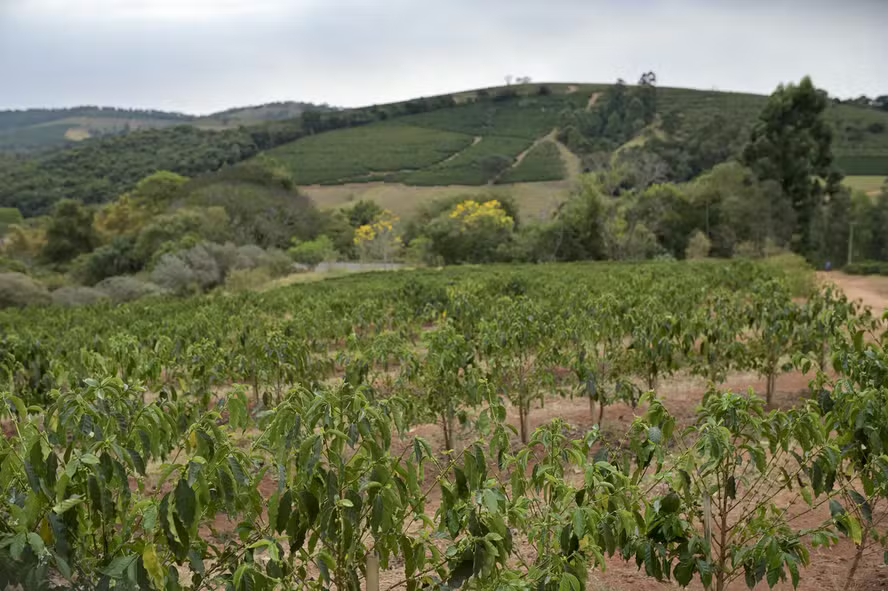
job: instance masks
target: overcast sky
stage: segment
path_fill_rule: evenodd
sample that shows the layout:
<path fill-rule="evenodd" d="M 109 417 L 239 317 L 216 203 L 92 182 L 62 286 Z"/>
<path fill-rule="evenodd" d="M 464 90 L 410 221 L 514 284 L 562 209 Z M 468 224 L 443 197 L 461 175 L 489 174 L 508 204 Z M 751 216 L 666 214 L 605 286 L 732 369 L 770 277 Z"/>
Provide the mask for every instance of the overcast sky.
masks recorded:
<path fill-rule="evenodd" d="M 199 0 L 0 0 L 0 109 L 88 104 L 153 108 L 197 113 L 280 100 L 299 100 L 354 106 L 501 84 L 506 74 L 531 76 L 535 81 L 609 82 L 621 77 L 634 82 L 642 71 L 655 70 L 661 85 L 769 93 L 777 84 L 810 74 L 817 85 L 840 97 L 888 94 L 888 0 Z"/>

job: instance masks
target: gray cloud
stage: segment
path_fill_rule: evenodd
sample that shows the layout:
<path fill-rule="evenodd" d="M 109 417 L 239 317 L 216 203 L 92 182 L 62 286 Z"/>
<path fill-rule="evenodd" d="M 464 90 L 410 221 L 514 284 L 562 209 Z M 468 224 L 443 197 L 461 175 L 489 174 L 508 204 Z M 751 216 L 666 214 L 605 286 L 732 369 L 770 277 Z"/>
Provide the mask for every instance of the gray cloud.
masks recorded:
<path fill-rule="evenodd" d="M 886 94 L 884 58 L 888 53 L 888 40 L 880 29 L 888 20 L 888 4 L 879 1 L 765 0 L 438 0 L 121 0 L 0 0 L 0 108 L 89 104 L 107 104 L 207 112 L 232 106 L 279 100 L 308 100 L 349 106 L 402 99 L 501 83 L 505 74 L 530 75 L 536 80 L 606 82 L 654 69 L 664 85 L 770 92 L 778 83 L 811 74 L 817 84 L 840 96 Z"/>

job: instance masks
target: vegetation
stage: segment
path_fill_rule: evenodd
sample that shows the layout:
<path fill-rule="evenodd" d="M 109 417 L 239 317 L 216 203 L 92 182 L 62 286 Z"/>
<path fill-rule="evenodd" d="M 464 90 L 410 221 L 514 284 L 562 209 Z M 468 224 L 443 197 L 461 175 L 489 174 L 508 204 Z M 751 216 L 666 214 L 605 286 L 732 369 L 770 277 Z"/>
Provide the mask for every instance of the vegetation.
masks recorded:
<path fill-rule="evenodd" d="M 426 185 L 431 183 L 484 184 L 503 170 L 502 162 L 522 151 L 502 148 L 485 152 L 492 175 L 482 174 L 473 162 L 441 171 L 434 165 L 468 145 L 470 138 L 483 137 L 490 147 L 497 138 L 520 138 L 528 145 L 560 126 L 562 141 L 586 159 L 587 169 L 597 169 L 602 157 L 625 145 L 666 162 L 661 180 L 687 181 L 717 164 L 738 155 L 766 99 L 762 96 L 654 87 L 657 78 L 648 72 L 639 86 L 552 85 L 544 87 L 528 84 L 342 111 L 324 107 L 293 110 L 294 118 L 278 120 L 273 108 L 223 114 L 221 119 L 200 120 L 197 127 L 175 115 L 161 119 L 166 128 L 138 130 L 124 135 L 90 139 L 65 149 L 28 155 L 0 154 L 0 205 L 16 207 L 26 216 L 46 214 L 57 199 L 70 198 L 87 204 L 107 202 L 132 189 L 138 180 L 163 169 L 194 178 L 283 146 L 267 155 L 272 167 L 292 172 L 295 183 L 389 180 Z M 846 174 L 885 175 L 888 150 L 888 112 L 856 105 L 829 103 L 824 115 L 834 134 L 835 165 Z M 534 176 L 527 167 L 521 178 L 534 181 L 554 177 L 554 167 L 545 166 Z M 368 124 L 375 128 L 364 135 L 333 130 Z M 373 137 L 379 138 L 378 149 L 357 153 Z M 14 114 L 14 119 L 44 117 L 39 112 Z M 419 169 L 415 176 L 376 174 Z M 52 120 L 35 123 L 34 129 L 54 129 Z M 417 131 L 417 127 L 458 136 Z M 225 127 L 243 121 L 249 127 Z M 333 132 L 331 139 L 313 137 Z M 398 149 L 402 142 L 413 149 Z M 590 96 L 598 96 L 590 109 Z"/>
<path fill-rule="evenodd" d="M 733 581 L 799 584 L 810 561 L 810 548 L 830 547 L 846 536 L 860 557 L 885 543 L 883 517 L 873 509 L 885 502 L 884 351 L 874 318 L 832 290 L 792 293 L 786 274 L 774 268 L 743 261 L 731 263 L 590 264 L 465 268 L 348 277 L 261 293 L 154 300 L 109 307 L 2 311 L 4 387 L 0 407 L 7 435 L 0 439 L 3 494 L 0 503 L 0 583 L 33 589 L 101 587 L 131 589 L 361 589 L 391 570 L 394 588 L 589 589 L 588 574 L 611 561 L 634 561 L 646 576 L 687 586 L 694 580 L 722 591 Z M 754 392 L 735 394 L 720 389 L 727 373 L 713 372 L 711 389 L 691 417 L 674 416 L 656 394 L 661 381 L 673 372 L 730 358 L 730 370 L 751 370 L 773 361 L 773 349 L 758 345 L 763 327 L 780 339 L 780 361 L 814 370 L 818 396 L 793 408 L 767 408 Z M 639 406 L 627 431 L 577 430 L 559 419 L 532 427 L 537 401 L 580 391 L 600 402 L 620 400 Z M 786 310 L 795 321 L 763 324 L 756 310 Z M 443 446 L 414 430 L 430 421 L 444 432 Z M 479 204 L 458 214 L 467 218 L 496 206 Z M 843 578 L 850 585 L 862 559 L 856 559 Z M 833 371 L 818 361 L 827 343 Z M 519 417 L 517 429 L 507 423 L 511 407 Z"/>
<path fill-rule="evenodd" d="M 396 175 L 390 180 L 402 180 L 408 184 L 427 185 L 482 185 L 493 181 L 511 165 L 517 155 L 530 146 L 527 140 L 510 137 L 488 136 L 455 155 L 455 157 L 422 171 L 401 175 Z"/>
<path fill-rule="evenodd" d="M 272 170 L 283 170 L 299 185 L 322 183 L 338 183 L 394 173 L 405 169 L 410 170 L 424 168 L 443 160 L 465 148 L 472 142 L 470 136 L 412 126 L 377 125 L 346 130 L 341 130 L 313 136 L 264 153 L 257 159 L 256 164 Z"/>
<path fill-rule="evenodd" d="M 553 180 L 560 180 L 566 178 L 566 171 L 557 147 L 553 142 L 545 141 L 535 146 L 526 154 L 522 160 L 499 177 L 496 182 L 500 184 L 506 184 L 519 182 Z"/>

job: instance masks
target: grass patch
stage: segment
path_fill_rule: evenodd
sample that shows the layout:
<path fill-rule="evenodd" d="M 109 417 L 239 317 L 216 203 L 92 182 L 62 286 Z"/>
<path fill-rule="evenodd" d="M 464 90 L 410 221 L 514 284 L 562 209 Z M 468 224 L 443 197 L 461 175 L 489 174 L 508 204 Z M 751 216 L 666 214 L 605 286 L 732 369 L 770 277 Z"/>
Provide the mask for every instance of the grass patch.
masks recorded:
<path fill-rule="evenodd" d="M 499 184 L 532 181 L 560 180 L 566 178 L 566 171 L 559 151 L 556 145 L 550 140 L 539 144 L 529 151 L 518 165 L 510 169 L 498 180 Z"/>
<path fill-rule="evenodd" d="M 888 180 L 888 177 L 879 175 L 881 176 L 849 176 L 844 179 L 843 183 L 850 188 L 868 193 L 878 192 Z"/>

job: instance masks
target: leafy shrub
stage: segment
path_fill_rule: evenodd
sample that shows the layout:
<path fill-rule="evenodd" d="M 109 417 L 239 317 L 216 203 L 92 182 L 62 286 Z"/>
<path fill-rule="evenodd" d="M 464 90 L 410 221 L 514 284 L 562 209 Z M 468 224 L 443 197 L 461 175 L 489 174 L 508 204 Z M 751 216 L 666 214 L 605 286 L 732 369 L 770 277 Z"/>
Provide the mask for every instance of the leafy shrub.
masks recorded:
<path fill-rule="evenodd" d="M 293 261 L 287 253 L 280 249 L 272 248 L 266 251 L 261 263 L 261 266 L 266 269 L 274 277 L 285 275 L 292 272 L 294 269 Z"/>
<path fill-rule="evenodd" d="M 195 279 L 200 287 L 205 290 L 216 286 L 223 282 L 226 269 L 214 255 L 223 253 L 224 252 L 208 244 L 200 244 L 180 254 L 187 266 L 192 270 Z"/>
<path fill-rule="evenodd" d="M 189 247 L 203 240 L 225 240 L 229 233 L 229 215 L 223 207 L 208 206 L 179 209 L 172 213 L 157 216 L 140 231 L 134 246 L 134 257 L 144 265 L 153 260 L 158 260 L 162 255 Z"/>
<path fill-rule="evenodd" d="M 128 302 L 149 296 L 156 296 L 166 294 L 165 290 L 156 284 L 143 281 L 131 276 L 118 276 L 104 279 L 95 286 L 96 289 L 104 293 L 116 303 Z"/>
<path fill-rule="evenodd" d="M 78 286 L 70 286 L 57 289 L 51 293 L 52 303 L 56 305 L 67 307 L 78 307 L 92 305 L 109 300 L 108 294 L 95 288 Z"/>
<path fill-rule="evenodd" d="M 882 261 L 862 261 L 846 265 L 843 270 L 847 273 L 854 275 L 883 275 L 888 276 L 888 262 Z"/>
<path fill-rule="evenodd" d="M 3 256 L 0 256 L 0 272 L 13 272 L 27 274 L 28 269 L 27 265 L 22 262 L 15 259 Z"/>
<path fill-rule="evenodd" d="M 248 291 L 256 288 L 270 281 L 272 276 L 268 269 L 263 267 L 248 269 L 238 269 L 234 270 L 227 276 L 225 287 L 232 291 Z"/>
<path fill-rule="evenodd" d="M 263 259 L 266 255 L 266 251 L 257 245 L 251 244 L 238 246 L 234 266 L 234 270 L 247 270 L 255 268 L 261 265 Z"/>
<path fill-rule="evenodd" d="M 134 250 L 135 244 L 133 238 L 120 236 L 113 239 L 111 243 L 103 246 L 88 254 L 82 255 L 75 260 L 72 270 L 72 275 L 84 284 L 93 285 L 109 277 L 134 273 L 142 268 L 142 263 L 136 258 Z"/>
<path fill-rule="evenodd" d="M 184 295 L 198 291 L 199 283 L 195 272 L 181 256 L 174 254 L 166 254 L 161 257 L 151 274 L 152 281 L 178 295 Z"/>
<path fill-rule="evenodd" d="M 329 262 L 335 259 L 336 254 L 333 243 L 328 236 L 323 235 L 314 240 L 298 243 L 288 250 L 290 257 L 297 262 L 313 267 L 325 261 Z"/>
<path fill-rule="evenodd" d="M 754 243 L 750 241 L 744 241 L 737 244 L 734 249 L 733 256 L 739 258 L 745 258 L 749 259 L 754 258 L 758 258 L 761 256 L 761 252 L 758 246 Z"/>
<path fill-rule="evenodd" d="M 691 237 L 685 252 L 686 259 L 699 259 L 708 257 L 711 249 L 711 242 L 707 236 L 701 231 L 697 230 Z"/>
<path fill-rule="evenodd" d="M 31 305 L 45 305 L 51 302 L 50 294 L 44 286 L 25 274 L 14 272 L 0 273 L 0 308 L 15 307 L 23 307 Z"/>

